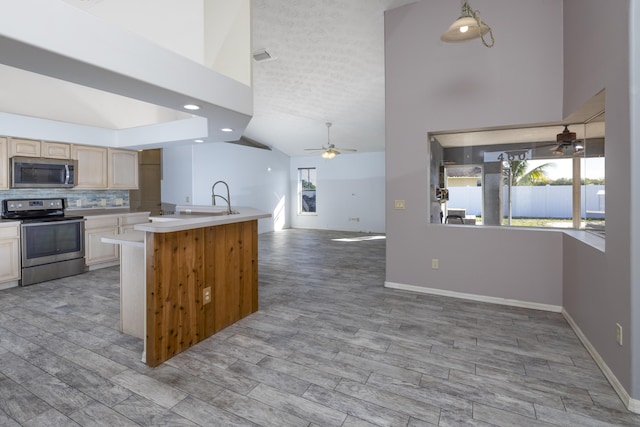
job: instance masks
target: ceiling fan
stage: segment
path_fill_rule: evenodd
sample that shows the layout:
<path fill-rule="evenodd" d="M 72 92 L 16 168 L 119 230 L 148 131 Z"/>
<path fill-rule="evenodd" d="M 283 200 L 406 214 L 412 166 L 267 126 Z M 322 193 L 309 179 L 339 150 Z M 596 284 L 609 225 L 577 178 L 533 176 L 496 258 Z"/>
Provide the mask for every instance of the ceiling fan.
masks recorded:
<path fill-rule="evenodd" d="M 569 125 L 565 125 L 563 132 L 556 134 L 556 143 L 552 145 L 550 149 L 552 154 L 560 156 L 568 154 L 568 151 L 575 155 L 584 151 L 584 141 L 576 139 L 576 133 L 569 131 L 568 126 Z"/>
<path fill-rule="evenodd" d="M 326 123 L 328 136 L 327 140 L 327 144 L 326 148 L 323 144 L 322 148 L 309 148 L 304 150 L 309 151 L 322 151 L 322 157 L 327 159 L 331 159 L 335 157 L 342 152 L 356 152 L 356 149 L 348 148 L 339 148 L 334 145 L 330 140 L 330 130 L 332 123 L 328 122 Z"/>

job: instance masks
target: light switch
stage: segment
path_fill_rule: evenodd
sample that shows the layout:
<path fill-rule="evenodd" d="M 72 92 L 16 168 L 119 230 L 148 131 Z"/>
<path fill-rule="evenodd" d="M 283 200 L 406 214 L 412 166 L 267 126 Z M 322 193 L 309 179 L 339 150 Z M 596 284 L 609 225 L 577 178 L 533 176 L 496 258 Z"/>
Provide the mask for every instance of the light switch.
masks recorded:
<path fill-rule="evenodd" d="M 404 210 L 406 206 L 405 205 L 405 200 L 395 200 L 394 205 L 394 209 L 399 210 Z"/>

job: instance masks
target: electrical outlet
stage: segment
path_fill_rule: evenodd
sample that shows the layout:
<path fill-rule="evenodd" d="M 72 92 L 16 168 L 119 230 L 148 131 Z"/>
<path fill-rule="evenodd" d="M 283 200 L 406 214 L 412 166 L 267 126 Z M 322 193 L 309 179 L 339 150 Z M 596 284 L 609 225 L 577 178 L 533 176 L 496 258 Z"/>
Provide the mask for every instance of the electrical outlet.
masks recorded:
<path fill-rule="evenodd" d="M 623 333 L 622 326 L 618 323 L 616 323 L 616 341 L 621 347 L 623 344 Z"/>
<path fill-rule="evenodd" d="M 106 206 L 107 202 L 107 200 L 105 199 L 101 199 L 100 202 L 100 206 L 104 206 L 102 207 Z"/>
<path fill-rule="evenodd" d="M 432 269 L 439 269 L 439 260 L 437 259 L 432 259 Z"/>
<path fill-rule="evenodd" d="M 82 207 L 82 201 L 83 200 L 80 199 L 76 200 L 76 207 Z"/>
<path fill-rule="evenodd" d="M 211 287 L 208 287 L 203 290 L 203 296 L 204 304 L 207 304 L 211 302 Z"/>
<path fill-rule="evenodd" d="M 116 198 L 115 202 L 116 206 L 122 206 L 124 202 L 122 198 Z"/>
<path fill-rule="evenodd" d="M 185 197 L 185 202 L 188 203 L 190 203 L 190 197 L 188 196 Z"/>

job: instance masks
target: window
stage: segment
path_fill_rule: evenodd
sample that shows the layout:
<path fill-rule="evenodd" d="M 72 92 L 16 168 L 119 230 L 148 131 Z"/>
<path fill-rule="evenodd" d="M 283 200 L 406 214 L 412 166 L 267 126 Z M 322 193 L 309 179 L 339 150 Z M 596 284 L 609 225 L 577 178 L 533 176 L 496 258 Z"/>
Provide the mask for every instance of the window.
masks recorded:
<path fill-rule="evenodd" d="M 316 214 L 316 168 L 298 168 L 298 185 L 299 205 L 298 214 Z"/>
<path fill-rule="evenodd" d="M 583 229 L 604 235 L 605 217 L 605 175 L 604 171 L 605 151 L 605 119 L 603 111 L 584 123 L 518 129 L 492 130 L 463 133 L 432 134 L 430 147 L 431 183 L 431 203 L 430 222 L 458 223 L 496 226 L 568 228 Z M 439 177 L 435 172 L 440 168 Z M 446 194 L 446 198 L 437 195 Z"/>

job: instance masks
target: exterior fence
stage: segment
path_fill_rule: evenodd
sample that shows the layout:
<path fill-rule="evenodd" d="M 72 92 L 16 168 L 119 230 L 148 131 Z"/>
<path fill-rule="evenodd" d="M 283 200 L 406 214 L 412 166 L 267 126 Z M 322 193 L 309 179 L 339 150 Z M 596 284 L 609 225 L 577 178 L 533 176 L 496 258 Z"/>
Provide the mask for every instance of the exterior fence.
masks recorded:
<path fill-rule="evenodd" d="M 551 218 L 566 219 L 572 217 L 572 187 L 568 185 L 564 186 L 515 186 L 511 188 L 512 218 Z M 482 216 L 482 187 L 449 187 L 449 200 L 447 204 L 448 209 L 465 209 L 468 215 Z M 581 185 L 581 218 L 598 219 L 604 218 L 605 185 Z M 503 187 L 504 216 L 508 216 L 508 186 Z"/>

